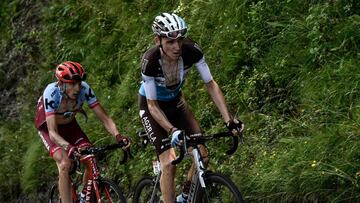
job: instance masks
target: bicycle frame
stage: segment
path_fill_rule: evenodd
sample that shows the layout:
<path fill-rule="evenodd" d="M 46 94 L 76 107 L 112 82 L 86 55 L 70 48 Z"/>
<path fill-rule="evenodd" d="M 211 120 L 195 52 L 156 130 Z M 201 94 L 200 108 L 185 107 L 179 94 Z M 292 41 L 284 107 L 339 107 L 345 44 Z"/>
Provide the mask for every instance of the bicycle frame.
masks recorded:
<path fill-rule="evenodd" d="M 197 147 L 199 146 L 193 146 L 191 153 L 193 156 L 194 161 L 195 165 L 195 173 L 194 173 L 192 178 L 189 192 L 188 197 L 188 203 L 195 202 L 195 198 L 194 200 L 195 195 L 197 192 L 198 185 L 199 183 L 202 188 L 205 188 L 206 186 L 204 178 L 205 172 L 206 174 L 206 168 L 201 157 L 201 153 L 199 148 Z M 187 151 L 186 149 L 185 156 L 190 156 L 190 152 L 189 154 Z M 184 143 L 184 148 L 186 148 L 186 143 Z"/>
<path fill-rule="evenodd" d="M 201 152 L 198 146 L 199 143 L 193 144 L 195 143 L 188 143 L 192 139 L 196 140 L 197 139 L 203 139 L 204 141 L 209 140 L 216 138 L 229 136 L 229 132 L 222 132 L 224 133 L 219 133 L 212 136 L 205 137 L 200 134 L 196 134 L 188 136 L 189 137 L 182 138 L 180 139 L 184 140 L 184 145 L 180 147 L 180 154 L 178 158 L 171 163 L 175 165 L 180 162 L 184 157 L 185 156 L 191 156 L 188 152 L 188 147 L 192 147 L 191 153 L 193 157 L 195 165 L 195 172 L 193 175 L 188 196 L 188 203 L 191 203 L 196 202 L 196 195 L 198 192 L 198 184 L 200 184 L 200 187 L 205 189 L 206 187 L 205 181 L 204 178 L 207 171 L 206 167 L 203 161 L 201 154 Z M 229 155 L 235 152 L 237 148 L 238 144 L 238 137 L 232 136 L 233 140 L 233 145 L 231 149 L 226 152 Z"/>
<path fill-rule="evenodd" d="M 100 195 L 98 186 L 97 181 L 97 180 L 101 178 L 100 174 L 95 157 L 93 154 L 89 154 L 91 155 L 86 155 L 81 157 L 80 159 L 80 163 L 84 165 L 85 165 L 87 173 L 89 174 L 84 174 L 85 178 L 85 181 L 83 181 L 87 184 L 83 186 L 86 187 L 86 193 L 85 198 L 86 202 L 90 202 L 92 194 L 92 189 L 93 187 L 96 196 L 97 202 L 101 203 Z"/>
<path fill-rule="evenodd" d="M 75 164 L 72 170 L 69 174 L 71 185 L 71 198 L 72 202 L 79 202 L 78 193 L 83 191 L 78 191 L 76 190 L 81 189 L 79 185 L 83 186 L 82 190 L 86 193 L 85 196 L 85 200 L 87 203 L 92 202 L 102 203 L 103 202 L 113 202 L 114 198 L 117 202 L 126 203 L 126 199 L 123 195 L 121 190 L 116 183 L 106 178 L 102 177 L 99 169 L 97 163 L 96 155 L 108 151 L 113 150 L 124 147 L 126 143 L 120 143 L 99 147 L 93 147 L 87 148 L 81 151 L 79 155 L 75 156 Z M 49 192 L 49 202 L 52 203 L 57 202 L 55 203 L 61 202 L 61 198 L 59 192 L 58 183 L 55 183 L 51 188 Z M 129 152 L 123 150 L 123 159 L 119 161 L 120 164 L 124 164 L 128 158 Z M 85 173 L 79 172 L 80 166 L 83 166 Z M 75 172 L 79 174 L 76 176 L 72 176 Z"/>
<path fill-rule="evenodd" d="M 180 163 L 185 156 L 193 156 L 193 162 L 195 165 L 195 169 L 194 173 L 192 177 L 190 188 L 188 196 L 188 203 L 198 202 L 201 198 L 200 193 L 205 192 L 206 184 L 207 179 L 206 178 L 208 173 L 206 167 L 202 158 L 201 151 L 198 145 L 200 144 L 204 144 L 206 141 L 223 137 L 229 137 L 231 132 L 223 132 L 208 136 L 203 136 L 200 134 L 191 135 L 184 137 L 179 138 L 184 141 L 182 146 L 179 146 L 180 152 L 179 156 L 174 160 L 172 162 L 173 165 Z M 152 180 L 152 184 L 153 188 L 149 192 L 151 191 L 151 197 L 149 202 L 154 202 L 157 191 L 157 186 L 159 182 L 161 174 L 161 170 L 157 175 L 156 172 Z M 238 137 L 231 136 L 233 140 L 233 144 L 231 148 L 226 153 L 229 155 L 235 152 L 237 148 L 238 144 Z M 139 136 L 144 139 L 143 142 L 143 146 L 146 146 L 150 140 L 146 133 L 140 132 Z M 140 192 L 135 194 L 141 194 Z M 191 152 L 188 151 L 191 150 Z"/>
<path fill-rule="evenodd" d="M 101 196 L 99 189 L 98 182 L 101 178 L 101 174 L 97 164 L 97 161 L 95 156 L 95 152 L 97 152 L 115 149 L 120 147 L 123 145 L 116 144 L 114 145 L 110 145 L 106 147 L 102 148 L 93 149 L 87 150 L 82 151 L 81 154 L 82 154 L 79 158 L 80 165 L 84 165 L 85 166 L 85 170 L 88 174 L 84 174 L 84 179 L 81 185 L 85 186 L 86 187 L 86 191 L 85 200 L 87 203 L 91 201 L 93 196 L 93 192 L 95 192 L 96 202 L 98 203 L 102 203 Z M 78 200 L 76 192 L 76 188 L 73 188 L 73 198 L 76 202 Z M 127 154 L 124 153 L 124 159 L 119 163 L 123 163 L 125 162 L 127 158 Z M 106 196 L 110 198 L 110 194 L 109 191 L 105 188 Z M 110 201 L 109 199 L 106 201 Z M 75 197 L 74 195 L 75 192 Z"/>

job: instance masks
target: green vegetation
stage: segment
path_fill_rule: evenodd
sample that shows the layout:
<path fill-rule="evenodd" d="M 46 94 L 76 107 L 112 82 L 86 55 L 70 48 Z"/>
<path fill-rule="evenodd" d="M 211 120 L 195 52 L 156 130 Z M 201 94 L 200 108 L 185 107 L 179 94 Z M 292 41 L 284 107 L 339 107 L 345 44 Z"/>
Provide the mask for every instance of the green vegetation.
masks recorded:
<path fill-rule="evenodd" d="M 174 11 L 185 17 L 189 27 L 189 37 L 200 43 L 214 77 L 222 88 L 232 112 L 246 123 L 245 141 L 233 157 L 225 157 L 226 145 L 210 144 L 211 168 L 231 176 L 241 190 L 247 201 L 282 202 L 356 202 L 360 197 L 360 84 L 360 46 L 360 0 L 256 0 L 252 1 L 186 0 L 174 1 L 120 0 L 89 1 L 85 0 L 45 1 L 5 0 L 0 2 L 0 88 L 1 94 L 0 105 L 0 202 L 7 202 L 20 198 L 33 202 L 42 199 L 50 183 L 56 179 L 56 167 L 43 146 L 33 125 L 35 105 L 46 84 L 54 80 L 53 73 L 55 65 L 65 60 L 78 61 L 84 65 L 89 75 L 88 81 L 94 89 L 102 103 L 124 134 L 132 136 L 134 143 L 132 149 L 133 159 L 123 166 L 116 164 L 121 153 L 112 155 L 103 165 L 107 176 L 116 180 L 129 197 L 135 184 L 142 175 L 151 173 L 151 162 L 155 155 L 151 147 L 143 150 L 135 133 L 141 126 L 138 116 L 137 93 L 140 81 L 140 55 L 154 42 L 150 26 L 154 16 L 164 11 Z M 209 98 L 197 73 L 193 70 L 183 91 L 206 133 L 223 130 L 222 119 L 213 104 L 208 102 Z M 79 121 L 90 138 L 97 144 L 114 142 L 88 109 L 90 117 L 88 123 L 79 115 Z M 189 162 L 179 165 L 179 171 L 183 171 Z"/>

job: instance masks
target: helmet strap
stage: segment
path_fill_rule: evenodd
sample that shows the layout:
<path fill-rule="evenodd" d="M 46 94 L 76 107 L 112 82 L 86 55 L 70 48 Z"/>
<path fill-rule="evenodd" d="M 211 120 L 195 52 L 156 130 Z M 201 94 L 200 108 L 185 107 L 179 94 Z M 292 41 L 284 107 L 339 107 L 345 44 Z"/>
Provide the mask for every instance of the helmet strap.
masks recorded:
<path fill-rule="evenodd" d="M 159 36 L 160 43 L 159 47 L 166 56 L 168 56 L 164 50 L 162 44 L 162 38 L 163 37 Z"/>
<path fill-rule="evenodd" d="M 69 97 L 66 92 L 67 85 L 66 84 L 66 83 L 60 81 L 61 85 L 59 85 L 60 89 L 60 91 L 61 95 L 65 97 L 65 98 L 69 98 Z"/>

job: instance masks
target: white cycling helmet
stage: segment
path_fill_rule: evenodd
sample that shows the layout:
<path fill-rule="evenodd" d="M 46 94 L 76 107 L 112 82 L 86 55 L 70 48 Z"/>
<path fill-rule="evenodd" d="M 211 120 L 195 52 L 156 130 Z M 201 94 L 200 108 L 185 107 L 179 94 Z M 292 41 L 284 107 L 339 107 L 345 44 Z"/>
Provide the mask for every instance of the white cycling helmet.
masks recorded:
<path fill-rule="evenodd" d="M 157 36 L 170 38 L 172 39 L 176 39 L 180 37 L 184 37 L 187 31 L 187 27 L 185 21 L 180 17 L 173 13 L 171 14 L 167 13 L 163 13 L 160 15 L 155 17 L 155 19 L 153 22 L 152 29 L 153 31 Z"/>

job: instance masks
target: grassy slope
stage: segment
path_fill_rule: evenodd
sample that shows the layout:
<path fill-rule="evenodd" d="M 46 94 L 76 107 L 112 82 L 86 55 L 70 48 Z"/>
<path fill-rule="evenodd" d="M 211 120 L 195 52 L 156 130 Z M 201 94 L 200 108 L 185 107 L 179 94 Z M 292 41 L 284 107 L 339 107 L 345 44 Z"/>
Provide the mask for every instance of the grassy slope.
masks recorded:
<path fill-rule="evenodd" d="M 326 200 L 338 201 L 358 198 L 359 194 L 359 105 L 359 54 L 360 30 L 355 28 L 360 24 L 359 10 L 360 4 L 356 1 L 301 1 L 297 0 L 279 1 L 228 1 L 227 5 L 219 1 L 185 1 L 161 3 L 152 1 L 85 1 L 30 3 L 25 1 L 3 2 L 1 8 L 1 33 L 2 37 L 1 72 L 7 71 L 5 67 L 17 68 L 20 63 L 26 71 L 17 70 L 24 79 L 11 79 L 0 75 L 5 90 L 12 91 L 16 98 L 15 119 L 0 126 L 1 161 L 0 166 L 0 181 L 1 199 L 5 200 L 18 197 L 20 192 L 28 198 L 34 200 L 57 174 L 53 161 L 47 156 L 32 124 L 34 104 L 46 84 L 53 80 L 52 73 L 54 65 L 64 60 L 75 60 L 85 65 L 90 76 L 88 81 L 95 90 L 102 103 L 124 133 L 134 138 L 133 154 L 136 158 L 124 166 L 116 165 L 117 154 L 107 161 L 110 166 L 105 174 L 119 181 L 128 194 L 141 175 L 151 172 L 150 163 L 154 152 L 149 148 L 145 150 L 141 149 L 135 131 L 141 127 L 137 111 L 136 94 L 140 79 L 139 61 L 141 54 L 152 44 L 151 24 L 153 17 L 160 12 L 177 10 L 189 24 L 189 36 L 201 44 L 214 77 L 223 89 L 231 110 L 246 123 L 247 127 L 245 142 L 232 158 L 221 154 L 227 147 L 211 145 L 211 169 L 229 174 L 239 186 L 247 200 L 262 201 L 307 201 Z M 210 132 L 223 129 L 220 117 L 207 95 L 195 70 L 190 76 L 184 90 L 191 105 L 205 130 Z M 113 142 L 90 112 L 90 119 L 86 124 L 80 115 L 78 119 L 95 144 Z M 23 60 L 9 59 L 10 53 L 15 53 Z M 184 169 L 189 163 L 180 166 L 180 170 Z M 39 19 L 29 23 L 26 19 Z M 20 26 L 22 21 L 28 26 Z M 34 81 L 34 76 L 40 79 Z"/>

